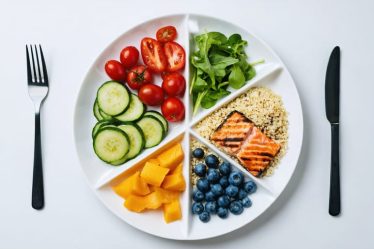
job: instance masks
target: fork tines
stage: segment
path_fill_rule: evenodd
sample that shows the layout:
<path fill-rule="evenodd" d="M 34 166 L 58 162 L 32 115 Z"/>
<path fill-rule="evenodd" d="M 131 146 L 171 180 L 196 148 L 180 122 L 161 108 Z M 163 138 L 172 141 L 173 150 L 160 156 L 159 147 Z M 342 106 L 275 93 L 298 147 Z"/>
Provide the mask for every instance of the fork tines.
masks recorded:
<path fill-rule="evenodd" d="M 33 85 L 43 85 L 48 86 L 48 78 L 46 66 L 43 53 L 42 50 L 41 45 L 37 46 L 38 45 L 26 45 L 27 67 L 28 84 Z M 30 58 L 31 56 L 31 60 L 30 62 Z"/>

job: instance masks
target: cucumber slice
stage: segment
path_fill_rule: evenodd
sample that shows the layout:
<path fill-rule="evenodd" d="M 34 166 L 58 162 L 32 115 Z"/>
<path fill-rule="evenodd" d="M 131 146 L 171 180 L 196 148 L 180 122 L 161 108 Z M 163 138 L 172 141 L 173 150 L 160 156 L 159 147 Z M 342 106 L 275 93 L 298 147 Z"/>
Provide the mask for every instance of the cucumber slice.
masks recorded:
<path fill-rule="evenodd" d="M 99 130 L 101 128 L 105 126 L 106 125 L 110 125 L 111 123 L 111 122 L 104 120 L 100 120 L 102 121 L 97 122 L 92 130 L 92 138 L 94 138 L 94 137 Z"/>
<path fill-rule="evenodd" d="M 114 166 L 118 166 L 123 164 L 128 160 L 126 156 L 124 156 L 124 157 L 116 161 L 109 163 Z"/>
<path fill-rule="evenodd" d="M 97 99 L 96 99 L 93 107 L 93 111 L 95 118 L 99 121 L 100 121 L 104 119 L 100 113 L 100 111 L 97 101 Z"/>
<path fill-rule="evenodd" d="M 156 111 L 150 110 L 151 111 L 147 111 L 144 115 L 145 116 L 153 116 L 157 118 L 163 125 L 164 126 L 165 134 L 165 136 L 168 131 L 168 122 L 161 113 L 160 113 Z"/>
<path fill-rule="evenodd" d="M 108 121 L 102 120 L 102 122 L 108 122 L 108 123 L 100 125 L 95 131 L 95 126 L 92 132 L 93 138 L 94 138 L 98 131 L 104 128 L 108 127 L 112 127 L 116 128 L 117 126 L 112 123 Z"/>
<path fill-rule="evenodd" d="M 137 119 L 141 118 L 146 109 L 144 104 L 142 103 L 137 95 L 133 94 L 131 94 L 131 100 L 128 109 L 123 113 L 119 115 L 114 117 L 116 119 L 123 122 L 132 121 L 139 120 Z"/>
<path fill-rule="evenodd" d="M 124 112 L 128 107 L 130 102 L 131 96 L 128 90 L 125 86 L 120 83 L 113 81 L 108 81 L 101 86 L 98 90 L 97 95 L 97 100 L 99 108 L 108 115 L 113 116 L 118 115 Z"/>
<path fill-rule="evenodd" d="M 137 123 L 143 132 L 145 139 L 145 148 L 149 148 L 153 147 L 157 145 L 161 142 L 164 137 L 165 130 L 161 122 L 156 118 L 152 116 L 144 116 L 141 120 L 137 122 Z"/>
<path fill-rule="evenodd" d="M 106 127 L 99 130 L 95 136 L 93 142 L 94 151 L 99 158 L 105 162 L 109 163 L 114 162 L 124 157 L 128 153 L 130 145 L 129 144 L 129 139 L 126 133 L 120 129 L 113 127 Z"/>
<path fill-rule="evenodd" d="M 99 112 L 102 117 L 103 120 L 111 120 L 112 118 L 113 117 L 107 114 L 99 108 Z"/>
<path fill-rule="evenodd" d="M 128 135 L 130 143 L 130 147 L 129 151 L 126 156 L 126 159 L 129 160 L 136 157 L 138 155 L 139 155 L 144 148 L 145 144 L 145 138 L 143 133 L 141 129 L 137 124 L 131 123 L 127 123 L 119 126 L 117 127 L 122 130 Z"/>

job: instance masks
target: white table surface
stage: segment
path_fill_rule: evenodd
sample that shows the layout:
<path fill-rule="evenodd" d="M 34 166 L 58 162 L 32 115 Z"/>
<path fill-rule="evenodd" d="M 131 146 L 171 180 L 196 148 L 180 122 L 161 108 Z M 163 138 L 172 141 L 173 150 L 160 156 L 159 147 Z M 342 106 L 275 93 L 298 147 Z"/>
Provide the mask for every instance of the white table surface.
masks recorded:
<path fill-rule="evenodd" d="M 128 1 L 122 0 L 76 0 L 52 1 L 0 0 L 0 85 L 1 127 L 0 154 L 0 248 L 91 248 L 252 248 L 374 248 L 374 164 L 370 157 L 373 153 L 374 101 L 373 63 L 374 53 L 374 1 L 307 1 L 287 0 L 249 1 L 157 0 Z M 73 109 L 80 84 L 91 63 L 103 48 L 116 37 L 131 27 L 152 17 L 184 12 L 207 14 L 225 19 L 242 26 L 265 40 L 282 58 L 296 81 L 303 107 L 305 124 L 304 143 L 297 170 L 289 185 L 281 196 L 270 209 L 251 224 L 237 231 L 215 239 L 193 242 L 183 242 L 167 240 L 148 235 L 131 227 L 110 213 L 99 201 L 88 186 L 76 156 L 73 139 Z M 43 43 L 50 79 L 50 93 L 43 107 L 42 124 L 46 208 L 42 211 L 35 211 L 30 206 L 34 129 L 34 112 L 26 88 L 25 43 Z M 330 217 L 327 212 L 328 200 L 330 151 L 330 127 L 325 117 L 324 96 L 324 77 L 329 54 L 335 45 L 340 45 L 342 50 L 341 75 L 341 152 L 342 214 L 339 218 Z"/>

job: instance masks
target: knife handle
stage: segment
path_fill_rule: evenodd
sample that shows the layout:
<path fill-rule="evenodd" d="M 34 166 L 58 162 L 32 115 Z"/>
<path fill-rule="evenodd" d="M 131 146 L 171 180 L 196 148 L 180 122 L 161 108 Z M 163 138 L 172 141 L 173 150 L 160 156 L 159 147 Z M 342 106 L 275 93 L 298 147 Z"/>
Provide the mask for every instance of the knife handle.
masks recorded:
<path fill-rule="evenodd" d="M 331 148 L 331 162 L 330 185 L 330 189 L 329 210 L 329 214 L 333 216 L 336 216 L 340 214 L 341 207 L 340 196 L 340 184 L 339 161 L 339 124 L 331 124 L 332 141 Z"/>

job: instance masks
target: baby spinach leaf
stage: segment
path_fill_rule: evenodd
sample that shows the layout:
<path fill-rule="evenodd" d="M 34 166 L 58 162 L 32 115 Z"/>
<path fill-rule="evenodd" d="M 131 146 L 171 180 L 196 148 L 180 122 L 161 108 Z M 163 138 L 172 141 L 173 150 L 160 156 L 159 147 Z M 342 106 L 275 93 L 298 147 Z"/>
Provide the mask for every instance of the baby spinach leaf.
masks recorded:
<path fill-rule="evenodd" d="M 224 56 L 219 54 L 212 54 L 209 58 L 216 77 L 216 79 L 219 83 L 221 81 L 223 77 L 225 77 L 227 73 L 226 70 L 227 67 L 232 65 L 238 62 L 239 60 L 235 58 L 231 57 Z"/>
<path fill-rule="evenodd" d="M 244 85 L 245 81 L 245 76 L 242 71 L 240 67 L 238 65 L 234 65 L 232 68 L 231 72 L 229 76 L 229 84 L 232 88 L 237 89 L 241 88 Z"/>
<path fill-rule="evenodd" d="M 236 58 L 231 57 L 227 56 L 225 56 L 218 54 L 213 54 L 209 57 L 211 64 L 213 67 L 223 69 L 240 61 Z"/>
<path fill-rule="evenodd" d="M 230 92 L 226 90 L 221 88 L 221 89 L 215 91 L 211 90 L 210 90 L 206 93 L 202 99 L 201 104 L 202 107 L 206 109 L 208 109 L 215 105 L 218 100 L 230 94 Z"/>
<path fill-rule="evenodd" d="M 247 82 L 248 81 L 254 77 L 255 77 L 256 73 L 256 69 L 255 71 L 254 67 L 250 66 L 249 68 L 245 73 L 245 77 Z"/>
<path fill-rule="evenodd" d="M 194 83 L 194 87 L 192 91 L 195 92 L 200 92 L 205 90 L 208 89 L 209 86 L 207 82 L 201 78 L 202 77 L 197 76 Z"/>
<path fill-rule="evenodd" d="M 194 40 L 197 48 L 197 50 L 192 53 L 191 60 L 192 69 L 195 69 L 192 80 L 190 91 L 194 104 L 193 111 L 195 114 L 200 107 L 209 108 L 215 105 L 218 100 L 226 96 L 231 93 L 226 89 L 230 86 L 235 89 L 242 87 L 246 82 L 254 77 L 256 73 L 254 67 L 247 62 L 247 55 L 244 48 L 247 46 L 247 41 L 243 40 L 240 34 L 233 34 L 227 38 L 225 35 L 219 32 L 208 32 L 195 36 Z"/>

